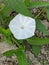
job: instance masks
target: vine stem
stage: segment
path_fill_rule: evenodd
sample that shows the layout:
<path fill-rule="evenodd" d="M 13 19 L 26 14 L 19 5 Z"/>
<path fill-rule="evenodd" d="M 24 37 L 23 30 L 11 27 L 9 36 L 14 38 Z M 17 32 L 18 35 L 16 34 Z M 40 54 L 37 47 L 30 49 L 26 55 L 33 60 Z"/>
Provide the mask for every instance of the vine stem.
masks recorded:
<path fill-rule="evenodd" d="M 15 42 L 20 49 L 20 46 L 18 42 L 12 37 L 13 42 Z"/>
<path fill-rule="evenodd" d="M 46 8 L 42 8 L 42 10 L 40 12 L 35 18 L 36 19 L 39 17 L 44 10 Z"/>

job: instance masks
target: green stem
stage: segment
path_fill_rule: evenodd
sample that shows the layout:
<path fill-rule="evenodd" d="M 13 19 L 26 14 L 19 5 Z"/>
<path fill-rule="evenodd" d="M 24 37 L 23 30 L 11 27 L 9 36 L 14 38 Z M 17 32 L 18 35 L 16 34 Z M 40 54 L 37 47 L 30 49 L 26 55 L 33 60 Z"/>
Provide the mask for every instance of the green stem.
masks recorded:
<path fill-rule="evenodd" d="M 46 8 L 42 8 L 42 10 L 40 12 L 35 18 L 36 19 L 39 17 L 44 10 Z"/>
<path fill-rule="evenodd" d="M 12 37 L 11 37 L 13 42 L 15 42 L 20 49 L 20 46 L 18 42 Z"/>

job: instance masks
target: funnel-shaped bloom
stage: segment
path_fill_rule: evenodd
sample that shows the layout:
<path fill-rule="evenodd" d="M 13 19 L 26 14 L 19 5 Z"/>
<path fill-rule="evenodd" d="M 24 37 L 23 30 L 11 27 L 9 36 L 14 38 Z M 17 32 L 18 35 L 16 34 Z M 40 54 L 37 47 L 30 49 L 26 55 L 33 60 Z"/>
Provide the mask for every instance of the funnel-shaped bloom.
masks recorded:
<path fill-rule="evenodd" d="M 11 21 L 9 25 L 9 27 L 12 33 L 16 39 L 24 39 L 29 38 L 33 36 L 34 36 L 35 31 L 36 27 L 35 20 L 33 18 L 25 16 L 21 14 L 19 14 L 15 16 Z"/>

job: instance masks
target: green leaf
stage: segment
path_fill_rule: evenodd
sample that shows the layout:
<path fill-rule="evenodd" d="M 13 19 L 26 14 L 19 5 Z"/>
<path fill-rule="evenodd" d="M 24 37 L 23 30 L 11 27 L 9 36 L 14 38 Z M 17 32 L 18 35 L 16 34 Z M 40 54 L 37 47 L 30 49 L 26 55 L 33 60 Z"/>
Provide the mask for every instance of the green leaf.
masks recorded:
<path fill-rule="evenodd" d="M 29 64 L 26 57 L 25 53 L 21 51 L 18 51 L 15 53 L 18 59 L 18 65 L 28 65 Z"/>
<path fill-rule="evenodd" d="M 5 29 L 0 26 L 0 33 L 7 37 L 8 35 L 10 38 L 11 34 L 11 33 L 9 29 Z"/>
<path fill-rule="evenodd" d="M 20 48 L 19 48 L 15 50 L 9 50 L 3 53 L 3 55 L 9 57 L 14 55 L 12 54 L 15 54 L 20 51 L 24 51 L 24 49 L 21 45 Z"/>
<path fill-rule="evenodd" d="M 4 41 L 9 42 L 7 43 L 12 44 L 11 37 L 12 34 L 11 33 L 9 29 L 5 29 L 1 27 L 0 28 L 0 33 L 3 34 L 4 38 Z"/>
<path fill-rule="evenodd" d="M 2 20 L 3 23 L 3 19 L 1 14 L 0 17 L 0 25 Z"/>
<path fill-rule="evenodd" d="M 49 44 L 49 38 L 43 38 L 34 37 L 27 39 L 28 43 L 32 45 L 40 45 Z"/>
<path fill-rule="evenodd" d="M 4 4 L 0 2 L 0 11 L 3 9 L 4 5 Z"/>
<path fill-rule="evenodd" d="M 30 0 L 26 0 L 24 1 L 27 6 L 30 4 Z"/>
<path fill-rule="evenodd" d="M 46 14 L 48 21 L 49 19 L 49 7 L 46 7 L 45 10 L 47 14 L 47 16 Z"/>
<path fill-rule="evenodd" d="M 32 45 L 32 50 L 35 56 L 37 56 L 39 54 L 41 47 L 41 46 L 36 45 Z"/>
<path fill-rule="evenodd" d="M 5 29 L 0 26 L 0 33 L 5 35 Z"/>
<path fill-rule="evenodd" d="M 4 52 L 3 55 L 9 57 L 14 55 L 15 50 L 11 50 Z"/>
<path fill-rule="evenodd" d="M 4 36 L 4 42 L 5 40 L 8 44 L 12 45 L 13 43 L 11 39 L 11 37 L 7 36 L 8 37 Z"/>
<path fill-rule="evenodd" d="M 10 50 L 2 54 L 8 57 L 11 56 L 15 54 L 17 57 L 18 61 L 18 65 L 28 65 L 28 62 L 25 54 L 23 50 L 23 49 L 20 48 L 16 50 Z"/>
<path fill-rule="evenodd" d="M 45 6 L 43 7 L 48 6 L 49 6 L 49 2 L 41 1 L 33 1 L 35 2 L 31 2 L 28 6 L 30 8 L 41 7 Z"/>
<path fill-rule="evenodd" d="M 40 31 L 42 32 L 46 35 L 48 35 L 48 32 L 44 25 L 42 24 L 40 20 L 36 20 L 36 28 Z"/>
<path fill-rule="evenodd" d="M 25 3 L 20 0 L 12 0 L 14 1 L 10 0 L 3 0 L 4 4 L 5 4 L 5 8 L 4 11 L 5 9 L 5 15 L 6 13 L 7 12 L 8 12 L 8 11 L 12 9 L 12 11 L 15 11 L 24 15 L 28 16 L 32 16 L 32 15 L 28 9 L 27 8 L 25 4 Z M 6 7 L 7 7 L 8 7 L 7 9 Z M 6 9 L 8 10 L 6 11 Z"/>
<path fill-rule="evenodd" d="M 8 6 L 7 2 L 6 4 L 0 13 L 1 15 L 5 17 L 9 16 L 12 11 L 12 8 Z"/>

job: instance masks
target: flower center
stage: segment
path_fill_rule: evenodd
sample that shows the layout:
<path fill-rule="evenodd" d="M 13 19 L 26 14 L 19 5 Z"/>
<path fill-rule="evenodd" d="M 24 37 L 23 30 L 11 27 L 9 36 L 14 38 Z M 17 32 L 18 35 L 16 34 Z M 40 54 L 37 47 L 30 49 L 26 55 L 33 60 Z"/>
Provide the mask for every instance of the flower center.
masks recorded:
<path fill-rule="evenodd" d="M 24 26 L 21 26 L 21 29 L 24 29 Z"/>

